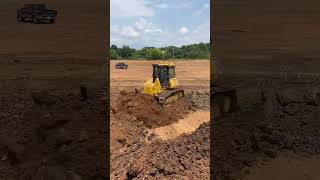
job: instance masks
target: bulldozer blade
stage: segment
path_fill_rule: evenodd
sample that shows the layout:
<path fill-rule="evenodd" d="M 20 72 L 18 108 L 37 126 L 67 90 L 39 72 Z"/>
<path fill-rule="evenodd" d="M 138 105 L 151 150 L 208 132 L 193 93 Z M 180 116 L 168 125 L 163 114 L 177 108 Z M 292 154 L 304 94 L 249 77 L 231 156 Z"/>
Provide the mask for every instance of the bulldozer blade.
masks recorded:
<path fill-rule="evenodd" d="M 157 98 L 158 102 L 163 105 L 168 106 L 173 102 L 179 99 L 184 96 L 184 91 L 180 89 L 176 89 L 172 90 L 167 90 L 159 95 Z"/>
<path fill-rule="evenodd" d="M 216 88 L 216 87 L 212 90 L 211 97 L 212 101 L 210 101 L 216 105 L 212 107 L 218 107 L 221 114 L 228 113 L 235 111 L 238 107 L 237 98 L 237 94 L 235 89 L 220 88 Z"/>

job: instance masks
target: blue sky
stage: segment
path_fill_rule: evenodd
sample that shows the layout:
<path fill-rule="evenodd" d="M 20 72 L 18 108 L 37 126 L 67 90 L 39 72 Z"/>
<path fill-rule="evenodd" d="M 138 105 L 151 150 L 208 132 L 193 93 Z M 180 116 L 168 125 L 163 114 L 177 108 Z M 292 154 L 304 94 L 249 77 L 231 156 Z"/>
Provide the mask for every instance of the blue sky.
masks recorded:
<path fill-rule="evenodd" d="M 116 44 L 117 46 L 128 45 L 134 48 L 141 48 L 147 46 L 161 47 L 173 45 L 178 46 L 202 42 L 210 42 L 210 0 L 111 0 L 111 4 L 110 8 L 111 12 L 111 25 L 110 44 Z"/>

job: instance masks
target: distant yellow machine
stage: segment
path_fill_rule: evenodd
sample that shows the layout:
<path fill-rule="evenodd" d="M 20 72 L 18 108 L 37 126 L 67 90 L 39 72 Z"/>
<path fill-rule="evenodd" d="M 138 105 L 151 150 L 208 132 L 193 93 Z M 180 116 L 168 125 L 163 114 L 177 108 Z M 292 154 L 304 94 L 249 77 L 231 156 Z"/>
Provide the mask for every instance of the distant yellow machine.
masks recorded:
<path fill-rule="evenodd" d="M 176 65 L 173 63 L 165 62 L 161 62 L 158 64 L 153 64 L 153 75 L 152 79 L 149 80 L 144 83 L 144 93 L 147 94 L 154 96 L 158 101 L 161 104 L 167 105 L 173 101 L 178 99 L 184 96 L 184 90 L 178 88 L 179 85 L 177 80 L 175 71 Z"/>

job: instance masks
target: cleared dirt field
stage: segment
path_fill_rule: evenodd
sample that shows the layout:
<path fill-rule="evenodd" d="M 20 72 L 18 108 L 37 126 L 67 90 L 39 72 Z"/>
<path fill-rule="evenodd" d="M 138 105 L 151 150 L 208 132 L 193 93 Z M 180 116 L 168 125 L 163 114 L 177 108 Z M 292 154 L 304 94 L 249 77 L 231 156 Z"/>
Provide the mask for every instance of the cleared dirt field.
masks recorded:
<path fill-rule="evenodd" d="M 169 178 L 174 179 L 186 179 L 190 178 L 199 179 L 209 179 L 210 175 L 209 170 L 209 159 L 210 133 L 209 126 L 210 114 L 209 110 L 210 106 L 209 96 L 210 74 L 210 64 L 208 60 L 197 60 L 193 61 L 175 61 L 176 67 L 176 76 L 182 88 L 186 90 L 186 96 L 173 103 L 168 107 L 164 107 L 158 104 L 152 96 L 142 94 L 143 86 L 144 82 L 152 77 L 152 64 L 160 61 L 111 61 L 111 75 L 111 137 L 110 141 L 111 149 L 111 178 L 114 179 L 141 179 L 146 178 L 157 179 Z M 127 70 L 114 69 L 114 65 L 120 62 L 124 62 L 129 65 Z"/>
<path fill-rule="evenodd" d="M 104 3 L 88 1 L 60 1 L 52 0 L 44 1 L 50 8 L 57 9 L 59 14 L 55 24 L 16 23 L 16 10 L 23 5 L 26 1 L 4 1 L 0 2 L 0 107 L 0 179 L 103 179 L 107 179 L 106 155 L 107 149 L 106 145 L 108 133 L 105 124 L 106 116 L 105 108 L 106 101 L 105 96 L 107 79 L 105 75 L 107 69 L 105 57 L 105 32 Z M 86 86 L 88 90 L 88 100 L 82 100 L 80 93 L 80 86 Z"/>
<path fill-rule="evenodd" d="M 147 80 L 152 79 L 152 64 L 158 63 L 161 61 L 150 61 L 128 60 L 120 61 L 116 60 L 112 60 L 111 63 L 110 73 L 111 79 L 111 87 L 123 87 L 130 86 L 143 87 L 143 83 Z M 173 61 L 176 65 L 176 76 L 181 85 L 188 86 L 198 86 L 209 87 L 210 83 L 210 60 L 194 60 L 190 61 L 186 60 L 185 61 L 181 60 L 182 61 Z M 118 62 L 123 62 L 129 65 L 127 70 L 120 70 L 114 68 L 115 64 L 120 63 Z"/>
<path fill-rule="evenodd" d="M 213 140 L 212 144 L 213 172 L 216 179 L 230 180 L 235 179 L 294 179 L 293 175 L 302 179 L 317 179 L 317 173 L 312 169 L 320 164 L 318 159 L 319 151 L 319 141 L 318 134 L 320 126 L 318 122 L 319 106 L 317 102 L 319 90 L 319 77 L 320 55 L 317 43 L 320 39 L 318 31 L 320 27 L 318 21 L 320 14 L 315 8 L 319 5 L 319 1 L 309 0 L 304 2 L 284 0 L 280 1 L 230 0 L 225 1 L 219 0 L 212 3 L 212 23 L 214 38 L 214 56 L 220 60 L 224 66 L 225 74 L 222 84 L 230 85 L 237 89 L 240 107 L 239 111 L 216 121 L 211 129 Z"/>

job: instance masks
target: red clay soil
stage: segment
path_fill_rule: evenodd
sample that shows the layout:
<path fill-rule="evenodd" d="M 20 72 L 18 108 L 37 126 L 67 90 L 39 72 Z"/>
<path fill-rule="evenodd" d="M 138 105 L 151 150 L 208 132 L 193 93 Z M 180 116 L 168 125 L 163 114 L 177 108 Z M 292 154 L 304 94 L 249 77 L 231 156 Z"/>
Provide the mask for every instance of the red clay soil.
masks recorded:
<path fill-rule="evenodd" d="M 137 90 L 135 90 L 130 92 L 126 91 L 121 91 L 120 94 L 121 98 L 119 102 L 113 110 L 117 112 L 125 112 L 131 115 L 136 120 L 142 122 L 146 127 L 150 128 L 167 125 L 175 122 L 183 118 L 192 110 L 192 106 L 191 102 L 187 101 L 186 97 L 181 98 L 177 101 L 173 102 L 170 106 L 166 107 L 159 104 L 154 97 L 146 94 L 144 94 Z"/>
<path fill-rule="evenodd" d="M 209 179 L 209 174 L 210 142 L 210 123 L 204 123 L 193 133 L 188 135 L 184 135 L 173 141 L 155 141 L 149 146 L 140 154 L 136 157 L 134 164 L 130 164 L 127 174 L 127 178 L 136 178 L 141 179 L 146 177 L 151 178 L 156 178 L 160 179 L 167 178 L 178 178 L 176 179 L 191 177 L 195 179 Z"/>
<path fill-rule="evenodd" d="M 185 113 L 192 111 L 196 107 L 192 105 L 191 100 L 187 97 L 178 101 L 170 106 L 166 108 L 159 106 L 153 97 L 144 95 L 135 90 L 131 91 L 127 90 L 121 93 L 113 91 L 111 95 L 112 100 L 111 125 L 111 137 L 110 141 L 111 149 L 111 179 L 141 179 L 145 178 L 152 179 L 186 179 L 190 178 L 197 179 L 209 179 L 210 175 L 209 168 L 210 156 L 210 123 L 203 123 L 197 130 L 190 134 L 182 135 L 175 139 L 166 141 L 162 140 L 146 126 L 155 127 L 159 126 L 157 120 L 161 120 L 161 125 L 166 124 L 173 123 L 179 116 L 183 117 Z M 156 119 L 150 119 L 146 122 L 137 120 L 141 114 L 144 116 L 148 114 L 150 118 Z M 160 108 L 160 112 L 157 116 L 153 114 L 155 109 L 151 108 Z M 129 105 L 135 100 L 141 103 L 135 106 Z M 208 102 L 206 98 L 210 97 L 206 95 L 201 96 L 204 102 Z M 171 113 L 164 113 L 168 108 Z M 179 109 L 181 114 L 175 115 Z M 173 122 L 168 122 L 170 116 Z M 158 118 L 167 118 L 164 120 Z M 190 106 L 192 110 L 188 109 Z M 119 107 L 118 109 L 113 107 Z"/>
<path fill-rule="evenodd" d="M 70 93 L 57 95 L 43 91 L 30 94 L 29 98 L 18 98 L 11 95 L 6 97 L 1 97 L 1 107 L 9 107 L 6 111 L 2 111 L 1 116 L 3 125 L 1 129 L 0 142 L 0 153 L 2 168 L 0 171 L 2 177 L 17 179 L 41 179 L 54 176 L 55 179 L 64 179 L 67 177 L 71 179 L 101 178 L 106 177 L 106 168 L 105 164 L 106 160 L 106 134 L 104 125 L 105 115 L 105 104 L 97 97 L 91 97 L 86 101 L 81 101 L 79 94 Z M 20 99 L 20 102 L 13 103 L 16 98 Z M 15 113 L 15 106 L 16 110 L 21 112 Z"/>
<path fill-rule="evenodd" d="M 320 112 L 319 105 L 319 91 L 318 86 L 304 84 L 303 86 L 293 83 L 284 84 L 282 81 L 282 86 L 278 88 L 270 88 L 264 91 L 260 100 L 254 93 L 247 94 L 247 97 L 256 97 L 255 102 L 251 101 L 251 105 L 243 107 L 239 111 L 219 119 L 213 120 L 214 124 L 211 134 L 213 138 L 212 144 L 213 170 L 213 176 L 218 180 L 229 180 L 242 179 L 250 172 L 250 168 L 256 165 L 257 162 L 266 162 L 277 157 L 281 152 L 291 151 L 300 156 L 320 155 L 320 148 L 319 132 L 320 124 L 318 120 Z M 244 91 L 239 91 L 244 99 Z"/>

